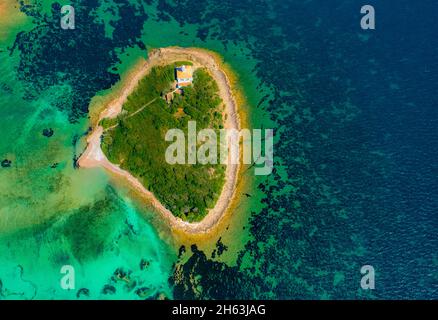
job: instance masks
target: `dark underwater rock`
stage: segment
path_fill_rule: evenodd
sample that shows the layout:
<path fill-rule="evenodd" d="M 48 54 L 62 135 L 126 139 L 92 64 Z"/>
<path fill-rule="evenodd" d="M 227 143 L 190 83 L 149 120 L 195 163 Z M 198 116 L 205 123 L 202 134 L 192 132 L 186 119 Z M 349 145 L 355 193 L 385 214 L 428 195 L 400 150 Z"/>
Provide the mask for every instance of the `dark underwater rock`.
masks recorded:
<path fill-rule="evenodd" d="M 79 297 L 83 296 L 89 297 L 89 289 L 85 288 L 80 288 L 82 289 L 79 289 L 76 295 L 77 298 L 81 298 Z"/>
<path fill-rule="evenodd" d="M 109 285 L 108 284 L 103 287 L 102 292 L 104 294 L 115 294 L 116 290 L 115 286 Z"/>
<path fill-rule="evenodd" d="M 51 128 L 46 128 L 43 130 L 43 134 L 45 137 L 49 137 L 53 136 L 54 132 L 55 131 Z"/>
<path fill-rule="evenodd" d="M 145 298 L 149 296 L 151 292 L 151 289 L 147 287 L 142 287 L 138 289 L 134 292 L 141 298 Z"/>
<path fill-rule="evenodd" d="M 141 259 L 140 264 L 140 269 L 143 270 L 149 267 L 150 263 L 151 262 L 145 259 Z"/>
<path fill-rule="evenodd" d="M 122 280 L 128 278 L 129 275 L 127 271 L 126 271 L 122 268 L 117 268 L 114 273 L 114 278 L 117 282 L 117 280 Z"/>
<path fill-rule="evenodd" d="M 1 166 L 4 168 L 6 168 L 11 167 L 12 163 L 13 162 L 7 159 L 5 159 L 1 162 Z"/>

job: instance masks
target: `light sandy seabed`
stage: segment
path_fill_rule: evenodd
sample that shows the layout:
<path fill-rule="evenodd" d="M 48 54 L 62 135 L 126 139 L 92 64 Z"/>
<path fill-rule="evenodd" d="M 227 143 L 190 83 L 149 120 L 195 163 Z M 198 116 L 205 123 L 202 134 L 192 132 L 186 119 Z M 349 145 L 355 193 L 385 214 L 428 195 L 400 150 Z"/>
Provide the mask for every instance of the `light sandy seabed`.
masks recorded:
<path fill-rule="evenodd" d="M 102 167 L 111 173 L 126 180 L 132 188 L 141 194 L 163 217 L 174 231 L 190 234 L 204 234 L 209 232 L 220 222 L 236 194 L 236 187 L 240 165 L 228 164 L 225 173 L 225 183 L 216 204 L 200 222 L 190 223 L 176 217 L 156 198 L 154 194 L 145 188 L 137 178 L 109 161 L 101 149 L 101 136 L 104 129 L 97 124 L 87 139 L 87 148 L 78 160 L 79 167 L 84 168 Z M 100 114 L 99 119 L 116 117 L 122 110 L 123 105 L 130 93 L 134 90 L 138 83 L 155 65 L 166 65 L 178 61 L 192 61 L 195 67 L 205 67 L 218 84 L 220 95 L 225 105 L 226 121 L 224 127 L 229 128 L 240 129 L 240 118 L 238 112 L 238 106 L 227 74 L 220 66 L 215 55 L 206 50 L 195 48 L 188 48 L 171 47 L 152 50 L 147 61 L 138 68 L 123 88 L 120 95 L 110 102 Z"/>
<path fill-rule="evenodd" d="M 26 15 L 20 11 L 16 1 L 10 0 L 0 0 L 0 40 L 6 39 L 9 35 L 13 35 L 14 33 L 13 27 L 19 26 L 21 24 L 26 21 Z"/>

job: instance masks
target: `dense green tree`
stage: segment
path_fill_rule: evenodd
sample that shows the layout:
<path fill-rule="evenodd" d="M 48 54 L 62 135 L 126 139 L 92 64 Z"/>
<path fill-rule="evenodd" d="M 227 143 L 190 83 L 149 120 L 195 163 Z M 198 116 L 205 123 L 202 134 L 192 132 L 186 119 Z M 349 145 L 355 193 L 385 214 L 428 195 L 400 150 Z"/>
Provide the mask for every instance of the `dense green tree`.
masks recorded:
<path fill-rule="evenodd" d="M 107 129 L 104 134 L 102 145 L 103 150 L 111 162 L 118 164 L 138 178 L 173 214 L 189 221 L 197 221 L 202 219 L 210 208 L 215 204 L 224 184 L 225 166 L 220 164 L 170 165 L 165 160 L 165 151 L 171 142 L 166 142 L 164 137 L 167 131 L 172 128 L 178 128 L 187 133 L 188 121 L 196 121 L 198 131 L 205 128 L 218 129 L 223 127 L 223 104 L 218 93 L 218 85 L 205 69 L 200 68 L 195 71 L 193 85 L 184 89 L 183 95 L 175 94 L 172 101 L 166 102 L 161 96 L 171 91 L 174 78 L 174 65 L 152 68 L 151 72 L 141 80 L 135 90 L 131 93 L 123 107 L 124 112 L 116 119 L 104 119 L 101 124 Z"/>

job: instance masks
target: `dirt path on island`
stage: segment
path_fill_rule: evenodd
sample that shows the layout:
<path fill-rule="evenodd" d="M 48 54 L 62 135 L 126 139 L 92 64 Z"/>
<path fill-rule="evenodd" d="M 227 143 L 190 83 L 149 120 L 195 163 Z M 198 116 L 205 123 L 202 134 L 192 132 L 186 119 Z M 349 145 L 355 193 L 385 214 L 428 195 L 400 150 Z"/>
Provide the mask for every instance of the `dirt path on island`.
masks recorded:
<path fill-rule="evenodd" d="M 103 131 L 102 126 L 96 126 L 87 139 L 87 148 L 78 160 L 79 167 L 84 168 L 102 167 L 118 177 L 125 179 L 134 189 L 147 199 L 169 224 L 171 228 L 191 234 L 207 233 L 217 225 L 227 210 L 235 194 L 240 165 L 228 164 L 225 173 L 225 183 L 215 207 L 211 209 L 201 222 L 190 223 L 176 217 L 156 198 L 154 194 L 145 188 L 138 179 L 108 160 L 101 149 L 101 138 Z M 112 100 L 99 116 L 99 121 L 104 118 L 115 118 L 122 110 L 123 104 L 142 78 L 149 73 L 152 67 L 159 65 L 166 65 L 179 61 L 191 61 L 195 67 L 205 67 L 217 83 L 219 88 L 219 93 L 224 103 L 227 116 L 224 127 L 240 130 L 240 120 L 237 110 L 238 106 L 232 92 L 231 84 L 226 74 L 220 67 L 214 55 L 205 50 L 194 48 L 169 47 L 154 50 L 150 53 L 147 61 L 140 67 L 135 72 L 116 99 Z"/>

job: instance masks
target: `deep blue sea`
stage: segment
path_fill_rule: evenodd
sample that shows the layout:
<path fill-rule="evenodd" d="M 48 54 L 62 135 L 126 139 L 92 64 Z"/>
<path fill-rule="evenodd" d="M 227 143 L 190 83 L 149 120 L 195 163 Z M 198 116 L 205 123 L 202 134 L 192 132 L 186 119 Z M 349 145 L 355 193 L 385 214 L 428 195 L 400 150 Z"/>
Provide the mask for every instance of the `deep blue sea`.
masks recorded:
<path fill-rule="evenodd" d="M 278 141 L 275 154 L 288 178 L 280 174 L 260 188 L 265 192 L 267 207 L 254 215 L 251 222 L 254 241 L 249 242 L 242 256 L 250 255 L 257 268 L 249 269 L 249 278 L 256 281 L 243 286 L 245 294 L 231 287 L 229 295 L 214 294 L 210 296 L 231 297 L 237 291 L 245 297 L 282 298 L 387 298 L 436 299 L 438 295 L 438 97 L 438 40 L 436 36 L 437 1 L 315 1 L 268 1 L 271 11 L 269 20 L 258 1 L 228 3 L 228 10 L 222 9 L 225 5 L 223 1 L 216 5 L 217 11 L 209 12 L 213 16 L 238 16 L 244 22 L 240 28 L 231 23 L 218 24 L 227 37 L 245 38 L 251 43 L 252 54 L 260 61 L 255 72 L 274 92 L 266 108 L 277 124 Z M 363 291 L 359 285 L 361 265 L 372 265 L 376 271 L 375 290 Z M 365 4 L 374 5 L 376 30 L 361 30 L 360 25 L 360 7 Z M 293 191 L 283 192 L 291 184 Z M 290 226 L 299 222 L 300 228 Z"/>

